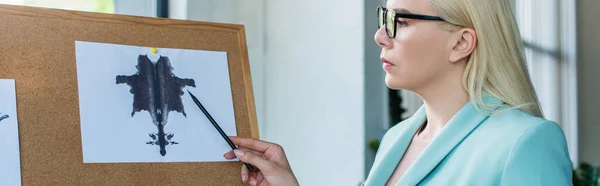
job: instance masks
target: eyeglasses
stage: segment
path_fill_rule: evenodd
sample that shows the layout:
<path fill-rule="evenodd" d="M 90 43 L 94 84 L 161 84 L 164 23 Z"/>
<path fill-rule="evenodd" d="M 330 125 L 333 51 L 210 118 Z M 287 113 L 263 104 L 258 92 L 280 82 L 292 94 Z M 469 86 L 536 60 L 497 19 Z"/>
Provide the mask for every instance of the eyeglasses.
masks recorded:
<path fill-rule="evenodd" d="M 387 34 L 390 39 L 395 38 L 396 34 L 396 30 L 398 21 L 398 18 L 405 18 L 412 19 L 427 20 L 442 21 L 446 21 L 440 17 L 436 16 L 425 15 L 405 13 L 397 13 L 391 10 L 389 10 L 383 7 L 378 7 L 377 11 L 378 21 L 378 29 L 384 26 Z"/>

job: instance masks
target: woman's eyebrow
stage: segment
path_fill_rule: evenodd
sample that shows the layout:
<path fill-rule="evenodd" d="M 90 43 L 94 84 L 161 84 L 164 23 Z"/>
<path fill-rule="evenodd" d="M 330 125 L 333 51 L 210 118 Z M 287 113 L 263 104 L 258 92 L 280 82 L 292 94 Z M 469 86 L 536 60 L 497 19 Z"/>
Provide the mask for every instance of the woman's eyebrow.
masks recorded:
<path fill-rule="evenodd" d="M 396 8 L 392 9 L 392 10 L 397 13 L 401 13 L 412 14 L 409 10 L 402 8 Z"/>

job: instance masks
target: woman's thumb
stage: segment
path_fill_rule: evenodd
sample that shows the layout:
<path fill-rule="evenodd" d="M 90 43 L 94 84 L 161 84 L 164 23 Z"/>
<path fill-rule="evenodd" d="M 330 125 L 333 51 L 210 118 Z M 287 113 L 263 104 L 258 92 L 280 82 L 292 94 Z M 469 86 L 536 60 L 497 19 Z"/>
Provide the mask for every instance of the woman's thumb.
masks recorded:
<path fill-rule="evenodd" d="M 254 166 L 259 168 L 263 173 L 267 173 L 272 171 L 274 164 L 271 162 L 265 159 L 261 156 L 259 156 L 251 152 L 249 152 L 245 151 L 237 149 L 233 151 L 235 155 L 241 162 L 248 163 Z"/>

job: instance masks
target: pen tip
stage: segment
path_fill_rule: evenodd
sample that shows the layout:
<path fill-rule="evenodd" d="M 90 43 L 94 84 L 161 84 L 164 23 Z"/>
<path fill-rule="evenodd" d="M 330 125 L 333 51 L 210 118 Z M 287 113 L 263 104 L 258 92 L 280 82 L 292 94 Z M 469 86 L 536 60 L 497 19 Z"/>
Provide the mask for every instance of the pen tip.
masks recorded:
<path fill-rule="evenodd" d="M 188 89 L 187 91 L 191 97 L 195 99 L 195 97 Z"/>

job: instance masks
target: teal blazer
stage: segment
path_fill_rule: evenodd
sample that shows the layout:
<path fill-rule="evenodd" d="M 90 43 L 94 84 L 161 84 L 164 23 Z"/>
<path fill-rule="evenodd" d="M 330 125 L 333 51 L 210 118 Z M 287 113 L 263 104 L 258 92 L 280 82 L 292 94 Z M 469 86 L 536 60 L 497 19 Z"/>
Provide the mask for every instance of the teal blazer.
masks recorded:
<path fill-rule="evenodd" d="M 396 186 L 434 185 L 439 186 L 491 186 L 495 185 L 512 186 L 559 186 L 572 185 L 572 171 L 573 166 L 569 155 L 565 136 L 561 128 L 554 122 L 530 115 L 522 111 L 516 109 L 490 114 L 476 109 L 470 101 L 462 108 L 455 115 L 422 152 L 400 179 Z M 364 184 L 368 186 L 381 186 L 385 185 L 395 169 L 415 133 L 426 119 L 425 109 L 423 105 L 413 116 L 399 123 L 387 131 L 383 138 L 375 158 L 373 166 Z M 485 97 L 484 102 L 498 105 L 501 101 L 495 98 Z M 500 108 L 497 106 L 492 109 Z"/>

